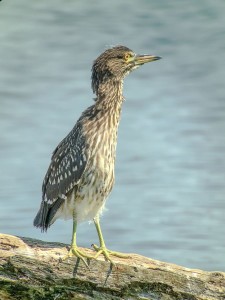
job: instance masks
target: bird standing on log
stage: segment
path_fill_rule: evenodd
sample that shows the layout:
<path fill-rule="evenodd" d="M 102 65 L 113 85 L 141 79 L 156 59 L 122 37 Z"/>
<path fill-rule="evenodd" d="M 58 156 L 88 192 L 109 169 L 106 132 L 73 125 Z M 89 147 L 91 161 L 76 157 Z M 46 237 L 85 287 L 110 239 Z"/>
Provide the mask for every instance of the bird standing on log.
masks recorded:
<path fill-rule="evenodd" d="M 110 255 L 121 257 L 126 257 L 124 254 L 108 250 L 105 244 L 100 226 L 99 217 L 104 207 L 107 198 L 113 187 L 118 125 L 119 125 L 122 104 L 124 100 L 122 92 L 124 78 L 133 70 L 146 63 L 160 59 L 160 56 L 148 55 L 138 55 L 128 48 L 124 46 L 116 46 L 105 51 L 94 61 L 92 69 L 92 90 L 96 94 L 95 103 L 84 111 L 71 131 L 59 144 L 53 153 L 50 165 L 45 176 L 42 188 L 42 200 L 40 208 L 34 220 L 34 226 L 39 227 L 45 232 L 58 218 L 68 219 L 73 218 L 73 226 L 72 241 L 68 256 L 75 256 L 81 259 L 87 265 L 85 258 L 96 258 L 102 253 L 108 261 L 112 262 Z M 94 245 L 93 246 L 97 253 L 93 257 L 86 254 L 77 247 L 76 241 L 77 223 L 88 220 L 93 220 L 98 234 L 100 246 Z"/>

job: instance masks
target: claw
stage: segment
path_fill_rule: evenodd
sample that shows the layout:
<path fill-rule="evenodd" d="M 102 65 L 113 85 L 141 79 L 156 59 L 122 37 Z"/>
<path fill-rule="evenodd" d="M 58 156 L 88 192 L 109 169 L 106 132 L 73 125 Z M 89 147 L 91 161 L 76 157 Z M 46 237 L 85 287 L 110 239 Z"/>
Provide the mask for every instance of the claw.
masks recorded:
<path fill-rule="evenodd" d="M 96 260 L 102 253 L 108 262 L 109 260 L 113 265 L 114 263 L 110 257 L 110 255 L 112 255 L 116 257 L 123 258 L 130 258 L 130 256 L 119 252 L 108 250 L 106 247 L 102 246 L 98 247 L 97 245 L 93 244 L 92 246 L 97 253 L 94 257 Z"/>
<path fill-rule="evenodd" d="M 91 259 L 95 257 L 86 254 L 80 250 L 79 251 L 78 247 L 74 246 L 72 247 L 71 247 L 67 255 L 65 255 L 62 259 L 62 260 L 66 260 L 71 257 L 75 256 L 80 259 L 81 259 L 83 263 L 84 263 L 87 268 L 89 268 L 89 267 L 86 260 L 83 258 Z"/>

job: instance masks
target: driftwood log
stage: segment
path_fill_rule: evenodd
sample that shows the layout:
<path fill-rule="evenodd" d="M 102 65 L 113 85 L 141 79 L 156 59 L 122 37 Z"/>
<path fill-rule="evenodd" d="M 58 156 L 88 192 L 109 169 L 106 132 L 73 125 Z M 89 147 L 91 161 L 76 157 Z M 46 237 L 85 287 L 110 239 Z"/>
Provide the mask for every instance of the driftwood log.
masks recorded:
<path fill-rule="evenodd" d="M 116 264 L 112 265 L 101 257 L 96 260 L 90 259 L 88 269 L 79 259 L 73 258 L 66 260 L 60 260 L 68 252 L 68 246 L 63 244 L 45 242 L 33 239 L 0 234 L 0 300 L 16 299 L 20 299 L 24 300 L 28 299 L 39 300 L 44 299 L 53 300 L 72 299 L 76 300 L 89 299 L 125 299 L 130 300 L 135 299 L 168 300 L 172 299 L 189 300 L 206 300 L 225 299 L 225 273 L 219 272 L 207 272 L 199 270 L 190 269 L 175 265 L 150 259 L 136 254 L 130 254 L 130 258 L 126 259 L 113 258 Z M 82 249 L 86 252 L 93 255 L 93 251 L 89 249 Z"/>

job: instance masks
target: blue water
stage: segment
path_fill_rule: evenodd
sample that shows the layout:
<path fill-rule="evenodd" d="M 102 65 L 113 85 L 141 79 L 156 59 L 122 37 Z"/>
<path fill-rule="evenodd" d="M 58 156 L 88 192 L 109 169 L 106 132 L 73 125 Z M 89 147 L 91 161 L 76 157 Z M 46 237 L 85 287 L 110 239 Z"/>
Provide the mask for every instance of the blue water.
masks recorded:
<path fill-rule="evenodd" d="M 71 221 L 57 221 L 45 235 L 31 225 L 39 207 L 41 196 L 41 184 L 50 160 L 51 152 L 72 127 L 83 110 L 94 102 L 90 84 L 90 71 L 93 60 L 107 47 L 117 44 L 126 45 L 138 53 L 147 53 L 162 56 L 162 60 L 143 66 L 126 78 L 124 86 L 125 100 L 119 132 L 116 168 L 116 184 L 107 203 L 107 209 L 102 218 L 102 226 L 107 246 L 115 250 L 140 254 L 157 259 L 182 265 L 186 267 L 225 271 L 225 88 L 225 0 L 155 1 L 139 0 L 109 1 L 97 0 L 94 4 L 89 1 L 34 1 L 22 0 L 18 1 L 2 0 L 0 4 L 0 197 L 0 232 L 52 241 L 70 243 L 72 226 Z M 98 240 L 93 224 L 84 223 L 78 227 L 78 244 L 87 247 Z"/>

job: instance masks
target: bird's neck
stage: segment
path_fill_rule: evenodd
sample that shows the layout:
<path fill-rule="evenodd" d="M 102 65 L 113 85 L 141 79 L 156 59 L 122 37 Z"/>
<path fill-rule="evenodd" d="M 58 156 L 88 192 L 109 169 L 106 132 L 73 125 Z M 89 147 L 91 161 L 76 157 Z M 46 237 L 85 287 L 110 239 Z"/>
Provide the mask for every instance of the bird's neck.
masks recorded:
<path fill-rule="evenodd" d="M 102 83 L 103 84 L 100 83 L 96 92 L 97 98 L 95 99 L 96 101 L 96 108 L 102 109 L 106 109 L 107 110 L 111 108 L 115 110 L 119 109 L 119 111 L 124 100 L 123 93 L 122 95 L 123 87 L 123 81 L 121 80 L 110 80 L 110 81 Z"/>

